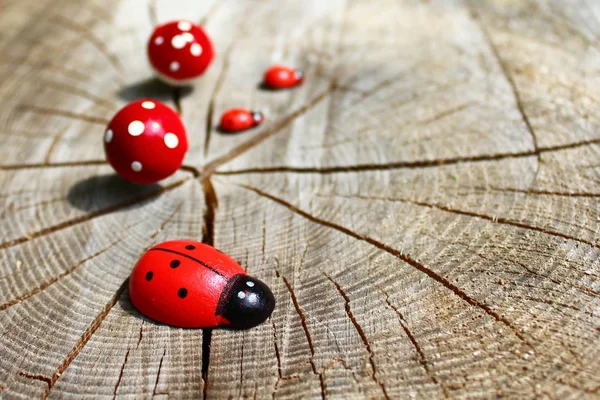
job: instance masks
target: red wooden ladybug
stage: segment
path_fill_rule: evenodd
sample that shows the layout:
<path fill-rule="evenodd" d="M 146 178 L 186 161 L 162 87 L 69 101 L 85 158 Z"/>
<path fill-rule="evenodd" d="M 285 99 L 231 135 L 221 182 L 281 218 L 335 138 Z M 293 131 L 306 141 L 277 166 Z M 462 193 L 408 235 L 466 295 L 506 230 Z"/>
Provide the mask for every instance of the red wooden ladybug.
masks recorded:
<path fill-rule="evenodd" d="M 233 108 L 224 112 L 221 118 L 220 125 L 220 129 L 226 132 L 236 132 L 246 130 L 256 126 L 260 124 L 264 121 L 264 117 L 262 113 L 257 111 L 252 111 L 245 108 Z"/>
<path fill-rule="evenodd" d="M 174 326 L 190 328 L 206 328 L 224 326 L 240 329 L 251 328 L 264 322 L 271 314 L 275 305 L 275 299 L 267 285 L 257 279 L 250 277 L 238 263 L 212 246 L 192 241 L 167 241 L 154 246 L 143 255 L 134 268 L 129 281 L 129 290 L 132 303 L 141 313 L 154 320 Z"/>
<path fill-rule="evenodd" d="M 159 78 L 167 83 L 177 86 L 189 84 L 193 80 L 203 74 L 213 60 L 215 52 L 211 40 L 202 27 L 185 20 L 170 22 L 157 26 L 149 39 L 147 47 L 149 61 Z"/>
<path fill-rule="evenodd" d="M 264 84 L 268 87 L 274 89 L 280 89 L 293 87 L 303 83 L 303 76 L 302 72 L 287 66 L 281 65 L 276 65 L 271 67 L 265 72 L 264 79 Z"/>
<path fill-rule="evenodd" d="M 104 137 L 104 146 L 107 160 L 116 171 L 126 180 L 136 183 L 147 184 L 156 182 L 173 174 L 181 165 L 188 148 L 186 130 L 178 114 L 171 108 L 155 100 L 143 99 L 131 103 L 122 108 L 113 118 L 107 127 Z"/>

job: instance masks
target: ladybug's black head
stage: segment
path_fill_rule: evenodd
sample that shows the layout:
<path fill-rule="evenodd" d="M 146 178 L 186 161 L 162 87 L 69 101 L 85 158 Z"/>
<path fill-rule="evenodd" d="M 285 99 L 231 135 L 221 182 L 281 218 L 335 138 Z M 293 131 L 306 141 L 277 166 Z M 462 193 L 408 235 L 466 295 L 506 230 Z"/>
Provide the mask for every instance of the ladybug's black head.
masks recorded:
<path fill-rule="evenodd" d="M 223 292 L 220 299 L 216 314 L 224 317 L 231 323 L 231 327 L 239 329 L 244 329 L 251 328 L 260 324 L 266 320 L 271 314 L 275 305 L 275 300 L 273 294 L 266 284 L 259 280 L 244 274 L 238 274 L 231 278 Z"/>
<path fill-rule="evenodd" d="M 262 112 L 258 111 L 251 111 L 252 117 L 255 124 L 259 124 L 263 122 L 264 118 Z"/>
<path fill-rule="evenodd" d="M 301 83 L 304 79 L 304 74 L 302 70 L 295 70 L 295 76 L 298 81 L 298 83 Z"/>

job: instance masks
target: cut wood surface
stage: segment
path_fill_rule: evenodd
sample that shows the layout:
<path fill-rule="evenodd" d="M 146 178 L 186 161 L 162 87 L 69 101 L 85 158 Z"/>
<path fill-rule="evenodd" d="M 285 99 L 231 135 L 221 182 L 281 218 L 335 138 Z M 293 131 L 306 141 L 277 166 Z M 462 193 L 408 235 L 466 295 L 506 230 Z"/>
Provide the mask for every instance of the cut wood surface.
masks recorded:
<path fill-rule="evenodd" d="M 581 0 L 305 0 L 176 0 L 4 0 L 0 2 L 0 222 L 0 397 L 9 398 L 308 398 L 546 398 L 567 399 L 600 398 L 600 118 L 600 2 Z M 246 331 L 180 329 L 157 324 L 139 315 L 129 301 L 127 278 L 138 257 L 154 243 L 184 237 L 214 244 L 271 287 L 278 303 L 272 317 L 259 327 Z M 119 179 L 104 160 L 102 139 L 106 123 L 126 102 L 144 97 L 159 99 L 178 109 L 188 129 L 190 148 L 183 169 L 158 185 L 134 186 Z M 154 24 L 181 17 L 205 24 L 218 52 L 215 62 L 193 89 L 172 89 L 153 80 L 144 49 Z M 264 111 L 268 120 L 260 128 L 234 135 L 218 132 L 219 114 L 235 105 Z M 306 84 L 292 90 L 272 92 L 260 88 L 263 70 L 279 61 L 305 70 Z"/>

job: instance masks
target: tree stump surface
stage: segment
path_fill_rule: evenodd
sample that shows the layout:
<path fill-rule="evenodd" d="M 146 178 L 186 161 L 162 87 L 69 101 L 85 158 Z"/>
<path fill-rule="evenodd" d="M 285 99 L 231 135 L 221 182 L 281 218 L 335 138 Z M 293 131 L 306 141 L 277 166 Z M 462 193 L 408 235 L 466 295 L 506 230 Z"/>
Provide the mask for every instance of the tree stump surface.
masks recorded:
<path fill-rule="evenodd" d="M 0 398 L 156 397 L 191 398 L 542 398 L 600 398 L 600 162 L 600 120 L 597 113 L 600 89 L 600 3 L 586 0 L 464 0 L 279 0 L 275 1 L 7 0 L 0 2 L 0 135 L 0 215 Z M 273 289 L 278 304 L 271 318 L 259 327 L 244 332 L 179 329 L 157 324 L 139 315 L 128 300 L 127 278 L 138 257 L 151 245 L 180 237 L 213 243 Z M 160 99 L 178 109 L 188 129 L 190 149 L 182 169 L 159 185 L 135 186 L 118 179 L 104 160 L 102 139 L 106 123 L 125 102 L 144 97 Z M 219 55 L 193 90 L 167 88 L 153 80 L 144 50 L 153 24 L 178 18 L 202 22 L 211 34 Z M 220 112 L 236 105 L 264 111 L 268 121 L 257 129 L 231 136 L 217 131 Z M 308 77 L 303 87 L 273 93 L 259 88 L 264 69 L 277 61 L 300 67 Z"/>

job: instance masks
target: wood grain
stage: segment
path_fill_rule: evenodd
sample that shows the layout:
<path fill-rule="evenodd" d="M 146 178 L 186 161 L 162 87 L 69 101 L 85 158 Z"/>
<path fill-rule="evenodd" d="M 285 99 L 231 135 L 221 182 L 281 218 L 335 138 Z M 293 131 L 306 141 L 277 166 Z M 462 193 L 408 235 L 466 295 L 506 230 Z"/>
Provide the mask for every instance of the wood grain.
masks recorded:
<path fill-rule="evenodd" d="M 212 0 L 8 1 L 0 2 L 0 139 L 0 371 L 0 398 L 370 398 L 600 398 L 600 213 L 599 121 L 598 117 L 600 6 L 591 1 L 493 0 L 365 0 L 303 1 Z M 179 238 L 202 240 L 228 253 L 272 288 L 278 304 L 270 320 L 250 331 L 178 329 L 157 324 L 138 314 L 129 301 L 126 280 L 140 253 L 157 242 Z M 156 98 L 178 109 L 189 131 L 190 151 L 181 170 L 161 184 L 141 187 L 120 181 L 105 162 L 101 142 L 104 125 L 125 102 L 144 97 Z M 218 58 L 193 90 L 169 88 L 155 81 L 145 59 L 145 42 L 154 24 L 176 18 L 201 21 L 214 39 Z M 268 118 L 262 127 L 237 135 L 222 134 L 217 127 L 221 111 L 235 105 L 262 110 Z M 272 92 L 259 87 L 264 68 L 279 61 L 303 68 L 308 80 L 295 90 Z"/>

